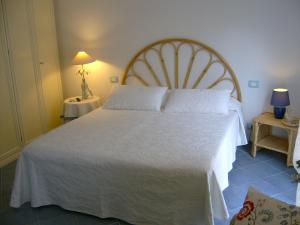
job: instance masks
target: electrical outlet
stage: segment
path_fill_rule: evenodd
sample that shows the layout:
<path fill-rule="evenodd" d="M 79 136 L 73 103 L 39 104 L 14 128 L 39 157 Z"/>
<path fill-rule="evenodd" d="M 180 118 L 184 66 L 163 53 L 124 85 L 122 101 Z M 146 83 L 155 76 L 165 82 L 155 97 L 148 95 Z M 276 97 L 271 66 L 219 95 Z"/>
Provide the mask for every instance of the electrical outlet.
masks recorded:
<path fill-rule="evenodd" d="M 113 83 L 119 83 L 119 77 L 117 76 L 111 76 L 110 78 L 110 82 Z"/>
<path fill-rule="evenodd" d="M 252 128 L 252 123 L 250 122 L 247 123 L 247 128 L 251 130 Z"/>
<path fill-rule="evenodd" d="M 249 80 L 248 83 L 248 87 L 251 88 L 259 88 L 259 80 Z"/>

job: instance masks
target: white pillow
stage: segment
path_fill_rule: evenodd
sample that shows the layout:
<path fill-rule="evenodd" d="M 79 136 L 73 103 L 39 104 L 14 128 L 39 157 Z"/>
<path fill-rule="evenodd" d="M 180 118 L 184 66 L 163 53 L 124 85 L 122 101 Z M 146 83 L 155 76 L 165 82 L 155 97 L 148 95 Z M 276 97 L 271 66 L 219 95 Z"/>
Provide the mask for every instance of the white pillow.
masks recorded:
<path fill-rule="evenodd" d="M 130 110 L 134 110 L 155 111 L 160 111 L 163 100 L 165 95 L 167 91 L 167 87 L 156 87 L 134 86 L 122 85 L 115 89 L 115 90 L 107 101 L 103 104 L 103 109 L 109 109 Z"/>
<path fill-rule="evenodd" d="M 240 101 L 232 97 L 231 97 L 229 101 L 229 110 L 236 111 L 240 111 L 241 113 L 242 109 L 242 106 Z"/>
<path fill-rule="evenodd" d="M 165 112 L 189 112 L 210 113 L 214 113 L 227 114 L 229 109 L 229 101 L 231 92 L 228 90 L 206 89 L 202 90 L 198 89 L 176 89 L 171 92 L 167 101 L 165 108 Z"/>

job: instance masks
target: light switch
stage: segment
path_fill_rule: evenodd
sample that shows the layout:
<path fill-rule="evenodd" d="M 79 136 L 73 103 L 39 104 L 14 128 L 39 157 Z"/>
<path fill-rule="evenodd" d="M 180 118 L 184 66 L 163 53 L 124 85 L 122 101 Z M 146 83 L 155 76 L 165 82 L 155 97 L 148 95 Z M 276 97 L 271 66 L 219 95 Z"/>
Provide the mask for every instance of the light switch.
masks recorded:
<path fill-rule="evenodd" d="M 113 83 L 119 83 L 119 77 L 117 76 L 111 76 L 110 78 L 110 82 Z"/>
<path fill-rule="evenodd" d="M 251 88 L 259 88 L 259 80 L 249 80 L 248 83 L 248 87 Z"/>

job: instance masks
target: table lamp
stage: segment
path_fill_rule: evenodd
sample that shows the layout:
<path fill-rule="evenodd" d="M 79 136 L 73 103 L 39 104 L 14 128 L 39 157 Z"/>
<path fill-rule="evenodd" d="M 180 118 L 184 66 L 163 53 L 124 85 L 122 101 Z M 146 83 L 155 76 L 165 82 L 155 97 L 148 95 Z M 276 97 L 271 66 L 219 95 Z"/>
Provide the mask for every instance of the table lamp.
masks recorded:
<path fill-rule="evenodd" d="M 284 118 L 284 115 L 286 111 L 286 106 L 290 105 L 290 103 L 288 89 L 278 88 L 274 89 L 273 90 L 271 101 L 271 105 L 275 106 L 274 107 L 274 114 L 275 118 L 280 119 Z"/>
<path fill-rule="evenodd" d="M 82 88 L 82 99 L 86 99 L 90 96 L 93 96 L 93 94 L 91 90 L 89 88 L 87 83 L 85 79 L 85 75 L 88 75 L 88 71 L 84 68 L 84 65 L 87 64 L 94 62 L 95 60 L 89 55 L 84 51 L 79 51 L 75 56 L 73 59 L 73 64 L 76 65 L 81 65 L 81 69 L 78 70 L 78 74 L 82 77 L 81 90 Z"/>

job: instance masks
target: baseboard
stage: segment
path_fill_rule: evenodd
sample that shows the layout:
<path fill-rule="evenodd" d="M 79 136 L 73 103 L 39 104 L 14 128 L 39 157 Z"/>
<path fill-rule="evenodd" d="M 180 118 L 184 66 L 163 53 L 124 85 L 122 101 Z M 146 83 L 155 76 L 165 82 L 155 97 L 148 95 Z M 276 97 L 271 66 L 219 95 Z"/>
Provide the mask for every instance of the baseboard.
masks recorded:
<path fill-rule="evenodd" d="M 0 168 L 1 168 L 7 165 L 17 159 L 18 159 L 19 156 L 21 151 L 21 147 L 17 146 L 19 147 L 16 147 L 12 149 L 0 156 Z"/>

